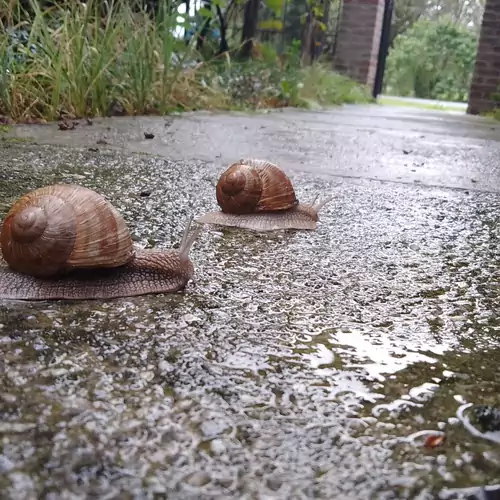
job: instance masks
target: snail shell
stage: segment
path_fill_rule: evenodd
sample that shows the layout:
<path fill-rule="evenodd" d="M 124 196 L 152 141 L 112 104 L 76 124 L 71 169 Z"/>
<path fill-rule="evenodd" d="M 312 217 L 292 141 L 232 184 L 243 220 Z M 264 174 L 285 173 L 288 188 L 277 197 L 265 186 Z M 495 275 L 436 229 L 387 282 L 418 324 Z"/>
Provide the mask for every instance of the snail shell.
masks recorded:
<path fill-rule="evenodd" d="M 217 201 L 223 212 L 237 214 L 246 214 L 254 212 L 275 211 L 287 210 L 298 204 L 292 183 L 283 171 L 276 165 L 263 160 L 251 159 L 242 159 L 229 167 L 221 176 L 216 187 L 216 195 Z"/>
<path fill-rule="evenodd" d="M 90 268 L 117 267 L 125 264 L 133 258 L 134 252 L 131 238 L 125 221 L 113 206 L 97 193 L 82 186 L 61 184 L 56 184 L 31 191 L 19 199 L 11 208 L 4 220 L 0 237 L 0 244 L 3 256 L 8 265 L 14 270 L 37 277 L 47 277 L 56 276 L 74 268 Z"/>
<path fill-rule="evenodd" d="M 319 210 L 332 200 L 330 198 L 316 204 L 316 198 L 311 204 L 299 203 L 290 180 L 282 170 L 276 165 L 264 160 L 252 159 L 243 159 L 230 166 L 220 177 L 216 187 L 216 195 L 221 211 L 206 213 L 197 218 L 196 222 L 212 225 L 216 225 L 256 231 L 270 231 L 287 229 L 306 230 L 316 230 Z"/>

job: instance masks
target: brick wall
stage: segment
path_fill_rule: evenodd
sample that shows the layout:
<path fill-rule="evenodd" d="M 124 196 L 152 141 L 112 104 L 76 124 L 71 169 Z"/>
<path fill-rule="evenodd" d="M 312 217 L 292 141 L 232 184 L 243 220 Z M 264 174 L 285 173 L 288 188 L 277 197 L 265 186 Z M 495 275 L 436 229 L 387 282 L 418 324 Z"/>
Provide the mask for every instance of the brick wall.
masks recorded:
<path fill-rule="evenodd" d="M 474 73 L 469 94 L 468 113 L 473 114 L 478 114 L 500 106 L 500 102 L 492 100 L 491 94 L 500 91 L 500 0 L 487 0 L 484 11 L 481 31 Z"/>
<path fill-rule="evenodd" d="M 356 80 L 373 88 L 377 67 L 380 40 L 382 28 L 385 0 L 344 0 L 341 15 L 336 48 L 334 56 L 334 69 Z M 492 0 L 499 3 L 500 0 Z"/>

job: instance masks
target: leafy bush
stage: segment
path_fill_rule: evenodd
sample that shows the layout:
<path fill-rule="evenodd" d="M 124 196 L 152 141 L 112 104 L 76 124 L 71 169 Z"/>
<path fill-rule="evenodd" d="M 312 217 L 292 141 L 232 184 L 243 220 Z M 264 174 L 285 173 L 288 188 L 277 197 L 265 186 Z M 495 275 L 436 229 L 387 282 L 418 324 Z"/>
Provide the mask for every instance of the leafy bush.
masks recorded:
<path fill-rule="evenodd" d="M 385 92 L 396 95 L 466 102 L 473 72 L 478 40 L 477 35 L 473 31 L 444 19 L 433 21 L 422 19 L 414 24 L 405 34 L 397 37 L 387 59 L 387 69 L 385 79 Z"/>
<path fill-rule="evenodd" d="M 207 61 L 194 51 L 195 36 L 189 45 L 175 36 L 178 13 L 170 10 L 172 3 L 168 1 L 161 2 L 159 15 L 153 17 L 143 11 L 134 11 L 127 2 L 111 2 L 104 17 L 101 12 L 103 1 L 89 0 L 84 4 L 74 4 L 42 10 L 36 0 L 31 0 L 32 18 L 19 29 L 0 31 L 0 114 L 8 115 L 17 120 L 55 120 L 63 113 L 78 117 L 114 114 L 164 114 L 173 110 L 251 108 L 291 106 L 307 106 L 312 99 L 323 105 L 369 99 L 365 89 L 348 79 L 335 74 L 325 67 L 300 68 L 298 44 L 292 45 L 286 54 L 279 57 L 270 45 L 256 45 L 254 59 L 245 63 L 235 62 L 229 53 Z"/>
<path fill-rule="evenodd" d="M 290 106 L 299 107 L 324 106 L 358 102 L 371 102 L 372 99 L 367 88 L 354 82 L 350 79 L 334 72 L 326 65 L 318 63 L 306 67 L 300 68 L 300 43 L 294 43 L 283 55 L 279 56 L 271 45 L 265 44 L 258 44 L 254 51 L 254 59 L 249 63 L 234 62 L 228 59 L 225 64 L 214 67 L 219 85 L 226 90 L 235 108 L 256 108 Z"/>

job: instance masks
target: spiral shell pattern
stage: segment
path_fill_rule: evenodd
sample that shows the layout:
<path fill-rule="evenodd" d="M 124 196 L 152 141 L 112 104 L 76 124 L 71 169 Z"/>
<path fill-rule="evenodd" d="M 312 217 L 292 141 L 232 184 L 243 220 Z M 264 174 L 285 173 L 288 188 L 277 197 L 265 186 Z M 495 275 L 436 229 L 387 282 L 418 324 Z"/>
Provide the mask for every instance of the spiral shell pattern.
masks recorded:
<path fill-rule="evenodd" d="M 56 276 L 73 268 L 86 268 L 117 267 L 125 264 L 133 258 L 134 251 L 129 231 L 123 218 L 112 205 L 96 192 L 78 185 L 56 184 L 37 189 L 26 194 L 14 203 L 3 222 L 0 241 L 3 257 L 12 269 L 27 274 L 38 277 Z"/>
<path fill-rule="evenodd" d="M 217 201 L 223 212 L 237 214 L 245 214 L 254 212 L 275 211 L 286 210 L 298 204 L 291 181 L 279 167 L 267 161 L 255 159 L 243 159 L 231 165 L 221 176 L 216 187 Z"/>

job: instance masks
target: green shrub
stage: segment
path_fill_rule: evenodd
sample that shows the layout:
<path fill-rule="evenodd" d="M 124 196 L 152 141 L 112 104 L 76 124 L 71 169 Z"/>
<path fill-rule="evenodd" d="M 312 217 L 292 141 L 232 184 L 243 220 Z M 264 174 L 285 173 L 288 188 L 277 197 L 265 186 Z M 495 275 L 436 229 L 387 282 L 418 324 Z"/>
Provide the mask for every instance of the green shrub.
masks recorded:
<path fill-rule="evenodd" d="M 405 34 L 397 37 L 387 59 L 387 69 L 385 77 L 385 92 L 390 94 L 404 96 L 466 102 L 474 67 L 478 40 L 477 35 L 471 30 L 445 19 L 434 21 L 423 19 L 414 24 Z"/>
<path fill-rule="evenodd" d="M 253 59 L 245 63 L 236 62 L 229 53 L 207 61 L 196 53 L 192 44 L 187 45 L 175 36 L 178 13 L 171 14 L 171 2 L 164 0 L 155 19 L 145 12 L 134 11 L 128 2 L 113 2 L 103 17 L 101 9 L 104 3 L 90 0 L 85 4 L 60 5 L 43 11 L 36 0 L 31 0 L 31 16 L 27 22 L 13 29 L 5 29 L 0 32 L 0 113 L 19 121 L 36 119 L 53 120 L 64 114 L 77 117 L 116 114 L 164 114 L 174 110 L 209 109 L 240 109 L 287 106 L 308 106 L 313 101 L 321 105 L 337 104 L 369 99 L 364 88 L 320 65 L 304 69 L 299 66 L 300 45 L 293 44 L 285 55 L 279 57 L 271 45 L 257 45 Z"/>

